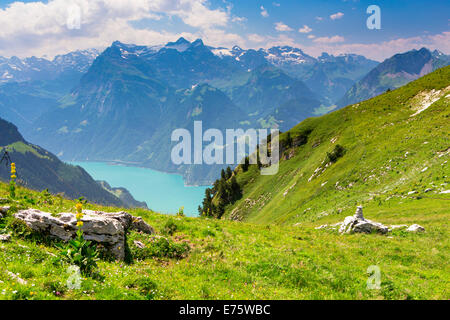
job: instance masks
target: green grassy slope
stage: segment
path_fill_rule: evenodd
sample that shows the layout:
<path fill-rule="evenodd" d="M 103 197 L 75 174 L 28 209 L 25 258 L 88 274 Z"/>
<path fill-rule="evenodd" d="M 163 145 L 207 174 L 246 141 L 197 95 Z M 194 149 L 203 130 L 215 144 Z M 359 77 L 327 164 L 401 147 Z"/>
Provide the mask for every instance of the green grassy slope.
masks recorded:
<path fill-rule="evenodd" d="M 294 141 L 300 136 L 307 136 L 307 144 L 283 150 L 282 158 L 291 153 L 292 159 L 281 159 L 279 174 L 272 176 L 261 176 L 256 165 L 250 166 L 249 172 L 243 172 L 240 166 L 237 170 L 237 179 L 243 190 L 243 198 L 227 208 L 225 217 L 259 223 L 293 224 L 304 221 L 312 221 L 324 216 L 334 216 L 342 212 L 352 214 L 357 204 L 365 206 L 378 202 L 381 208 L 398 199 L 420 198 L 441 199 L 448 202 L 450 195 L 440 193 L 449 188 L 449 168 L 448 164 L 450 141 L 449 119 L 450 67 L 445 67 L 405 86 L 372 99 L 317 118 L 309 118 L 289 131 Z M 331 152 L 338 143 L 346 149 L 344 156 L 312 178 L 316 168 L 323 167 L 327 152 Z M 429 100 L 436 101 L 424 111 L 414 115 Z M 280 136 L 281 143 L 286 142 L 287 132 Z M 429 92 L 434 94 L 429 98 L 425 97 Z"/>
<path fill-rule="evenodd" d="M 239 299 L 448 299 L 450 290 L 448 213 L 445 201 L 438 201 L 424 198 L 420 200 L 394 199 L 388 205 L 381 208 L 376 204 L 369 204 L 365 209 L 366 216 L 385 223 L 419 223 L 427 229 L 426 233 L 412 234 L 399 231 L 388 236 L 355 234 L 351 235 L 339 235 L 335 232 L 313 229 L 318 223 L 305 222 L 298 226 L 258 225 L 233 221 L 196 218 L 178 218 L 140 209 L 130 210 L 131 214 L 141 216 L 161 234 L 176 242 L 187 241 L 192 248 L 184 259 L 154 257 L 148 256 L 137 259 L 139 251 L 132 242 L 137 239 L 152 248 L 151 237 L 132 232 L 128 236 L 128 243 L 132 253 L 136 256 L 132 264 L 102 260 L 99 264 L 99 271 L 105 280 L 83 278 L 80 289 L 69 290 L 66 284 L 70 275 L 67 271 L 68 265 L 57 258 L 58 252 L 52 243 L 37 242 L 14 233 L 12 241 L 0 244 L 0 299 Z M 21 206 L 26 207 L 30 206 L 49 212 L 74 211 L 75 202 L 52 197 L 48 198 L 37 192 L 19 188 L 17 195 L 18 201 L 6 218 L 0 221 L 0 233 L 11 233 L 12 212 Z M 369 276 L 367 268 L 373 265 L 379 266 L 381 273 L 381 289 L 368 291 L 366 283 Z M 170 220 L 177 226 L 175 231 L 170 237 L 163 233 Z M 89 204 L 85 209 L 116 211 L 121 209 L 101 207 Z M 0 198 L 7 196 L 7 185 L 0 183 Z M 22 284 L 12 278 L 8 272 L 15 274 L 27 282 Z M 328 223 L 334 217 L 325 217 L 321 223 Z M 37 203 L 30 205 L 31 198 Z"/>
<path fill-rule="evenodd" d="M 3 157 L 5 150 L 9 155 L 9 159 L 5 158 L 5 161 L 0 164 L 0 181 L 9 182 L 10 174 L 9 160 L 17 164 L 17 184 L 38 190 L 48 189 L 52 193 L 63 193 L 68 197 L 75 199 L 83 196 L 93 202 L 120 206 L 124 204 L 120 199 L 103 188 L 81 167 L 69 165 L 59 160 L 56 156 L 40 147 L 29 143 L 25 141 L 14 125 L 0 118 L 0 157 Z"/>

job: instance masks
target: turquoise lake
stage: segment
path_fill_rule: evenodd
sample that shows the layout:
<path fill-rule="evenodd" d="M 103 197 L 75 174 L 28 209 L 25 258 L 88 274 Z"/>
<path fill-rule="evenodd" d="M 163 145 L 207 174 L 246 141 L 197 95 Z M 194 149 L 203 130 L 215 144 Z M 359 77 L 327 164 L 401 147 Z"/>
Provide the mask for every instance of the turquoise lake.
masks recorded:
<path fill-rule="evenodd" d="M 70 164 L 82 166 L 95 180 L 102 180 L 106 181 L 113 187 L 123 187 L 130 191 L 130 192 L 136 200 L 145 201 L 150 209 L 163 213 L 176 213 L 182 205 L 186 216 L 198 216 L 198 207 L 202 201 L 207 187 L 185 186 L 182 176 L 174 174 L 165 173 L 145 168 L 133 167 L 100 162 L 69 162 Z"/>

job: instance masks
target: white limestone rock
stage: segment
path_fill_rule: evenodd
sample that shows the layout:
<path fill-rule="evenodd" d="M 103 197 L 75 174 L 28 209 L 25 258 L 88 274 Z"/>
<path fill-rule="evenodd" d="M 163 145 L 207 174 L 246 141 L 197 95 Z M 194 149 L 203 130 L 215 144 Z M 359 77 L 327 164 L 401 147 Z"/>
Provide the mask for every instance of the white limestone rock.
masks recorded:
<path fill-rule="evenodd" d="M 339 229 L 339 232 L 347 234 L 352 233 L 368 233 L 368 234 L 376 232 L 377 233 L 385 234 L 389 231 L 388 227 L 380 223 L 369 220 L 363 217 L 362 207 L 358 205 L 355 215 L 346 217 L 343 222 Z"/>
<path fill-rule="evenodd" d="M 134 228 L 145 233 L 154 232 L 153 228 L 148 225 L 140 218 L 134 217 L 126 212 L 118 212 L 110 213 L 87 210 L 83 210 L 84 215 L 82 219 L 83 225 L 82 229 L 86 240 L 100 244 L 116 258 L 122 260 L 125 258 L 125 234 L 129 228 Z M 49 213 L 33 209 L 22 210 L 15 214 L 15 218 L 22 220 L 33 230 L 47 236 L 65 241 L 75 238 L 77 229 L 76 224 L 77 221 L 74 213 L 61 213 L 55 216 Z M 134 223 L 135 219 L 139 223 Z"/>
<path fill-rule="evenodd" d="M 7 234 L 0 234 L 0 242 L 9 242 L 11 239 L 11 235 Z"/>
<path fill-rule="evenodd" d="M 408 225 L 402 224 L 404 225 L 392 225 L 389 227 L 389 231 L 400 229 L 404 229 L 408 228 Z"/>
<path fill-rule="evenodd" d="M 6 206 L 4 207 L 0 207 L 0 219 L 6 216 L 6 215 L 10 209 L 10 206 Z"/>
<path fill-rule="evenodd" d="M 411 232 L 424 232 L 425 230 L 425 228 L 417 224 L 414 224 L 410 226 L 406 229 L 406 231 Z"/>

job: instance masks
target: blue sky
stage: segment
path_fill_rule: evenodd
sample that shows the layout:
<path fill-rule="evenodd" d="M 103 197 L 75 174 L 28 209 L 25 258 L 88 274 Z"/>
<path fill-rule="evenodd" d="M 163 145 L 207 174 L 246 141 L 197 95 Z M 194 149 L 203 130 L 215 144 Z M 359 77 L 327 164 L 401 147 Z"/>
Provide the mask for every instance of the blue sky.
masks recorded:
<path fill-rule="evenodd" d="M 9 0 L 0 2 L 0 55 L 37 56 L 51 56 L 73 50 L 94 47 L 104 48 L 114 41 L 152 45 L 176 40 L 180 35 L 190 40 L 201 38 L 209 45 L 230 47 L 236 44 L 245 48 L 269 47 L 275 45 L 290 45 L 302 48 L 306 53 L 316 56 L 325 51 L 334 54 L 349 52 L 358 53 L 380 61 L 396 53 L 424 46 L 450 53 L 450 26 L 449 22 L 450 0 L 427 1 L 405 0 L 373 1 L 353 0 L 278 1 L 230 0 L 73 0 L 23 1 L 19 3 Z M 381 30 L 369 30 L 366 26 L 366 21 L 369 16 L 366 12 L 367 7 L 374 4 L 381 8 Z M 68 29 L 66 24 L 68 12 L 74 6 L 80 9 L 80 29 Z"/>

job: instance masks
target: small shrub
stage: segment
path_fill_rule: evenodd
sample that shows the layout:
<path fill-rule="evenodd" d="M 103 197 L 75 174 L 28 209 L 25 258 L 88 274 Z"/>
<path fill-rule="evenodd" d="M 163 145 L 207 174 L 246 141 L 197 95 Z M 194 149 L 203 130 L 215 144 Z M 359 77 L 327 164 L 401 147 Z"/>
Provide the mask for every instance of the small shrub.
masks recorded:
<path fill-rule="evenodd" d="M 41 192 L 40 197 L 41 202 L 49 205 L 53 205 L 53 200 L 52 196 L 49 191 L 50 190 L 46 189 Z"/>
<path fill-rule="evenodd" d="M 98 256 L 98 252 L 95 246 L 90 243 L 92 242 L 77 238 L 69 241 L 66 247 L 60 247 L 62 256 L 69 264 L 78 266 L 83 275 L 93 275 L 94 271 L 97 267 Z"/>
<path fill-rule="evenodd" d="M 167 235 L 171 236 L 176 232 L 178 228 L 177 224 L 172 220 L 174 219 L 169 219 L 164 226 L 162 232 Z"/>
<path fill-rule="evenodd" d="M 184 210 L 184 206 L 180 207 L 176 215 L 178 216 L 176 217 L 185 217 Z"/>
<path fill-rule="evenodd" d="M 49 292 L 54 294 L 56 296 L 60 296 L 64 294 L 66 289 L 66 284 L 61 282 L 57 280 L 46 280 L 43 284 L 44 289 Z"/>
<path fill-rule="evenodd" d="M 154 299 L 157 293 L 157 284 L 148 277 L 146 276 L 142 277 L 129 279 L 125 282 L 125 284 L 128 288 L 132 288 L 136 289 L 149 300 Z"/>
<path fill-rule="evenodd" d="M 211 236 L 211 237 L 215 237 L 216 235 L 212 230 L 206 229 L 202 231 L 202 235 L 206 237 Z"/>
<path fill-rule="evenodd" d="M 7 227 L 12 231 L 14 236 L 25 239 L 30 240 L 32 240 L 36 235 L 36 233 L 22 220 L 13 218 L 9 223 Z"/>
<path fill-rule="evenodd" d="M 153 241 L 147 244 L 145 248 L 137 248 L 133 243 L 130 247 L 133 257 L 137 259 L 142 260 L 153 257 L 160 258 L 169 258 L 182 259 L 187 255 L 190 250 L 189 244 L 183 242 L 181 243 L 176 243 L 169 239 L 162 237 L 158 237 L 160 238 L 153 239 Z"/>
<path fill-rule="evenodd" d="M 36 205 L 36 200 L 32 197 L 28 195 L 24 195 L 23 199 L 26 204 L 35 205 Z"/>
<path fill-rule="evenodd" d="M 345 151 L 344 146 L 343 148 L 340 144 L 336 145 L 332 152 L 327 152 L 327 162 L 329 163 L 333 163 L 335 162 L 344 155 Z"/>

